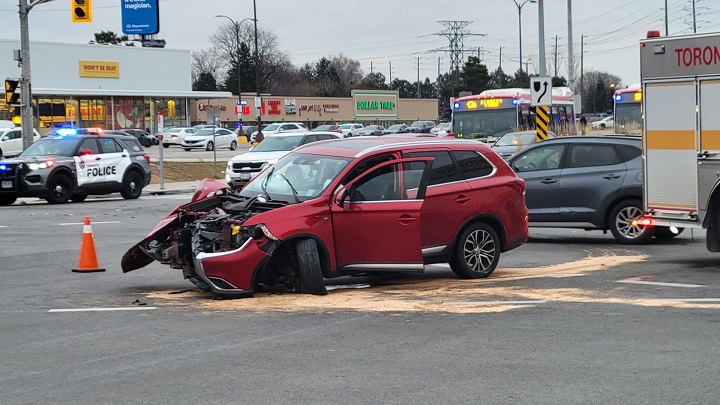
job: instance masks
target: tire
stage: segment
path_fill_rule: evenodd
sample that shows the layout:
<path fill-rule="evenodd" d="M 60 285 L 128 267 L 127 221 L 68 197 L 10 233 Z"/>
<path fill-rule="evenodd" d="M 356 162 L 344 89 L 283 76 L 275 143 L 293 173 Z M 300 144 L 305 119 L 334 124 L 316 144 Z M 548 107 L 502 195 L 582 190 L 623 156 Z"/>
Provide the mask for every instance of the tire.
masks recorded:
<path fill-rule="evenodd" d="M 450 266 L 453 272 L 459 277 L 465 279 L 486 278 L 494 271 L 498 263 L 500 255 L 500 245 L 498 236 L 494 229 L 487 224 L 483 223 L 476 223 L 469 226 L 461 235 L 456 245 L 454 254 L 450 262 Z"/>
<path fill-rule="evenodd" d="M 655 227 L 654 231 L 653 236 L 659 239 L 671 239 L 677 236 L 683 232 L 684 228 L 664 227 Z"/>
<path fill-rule="evenodd" d="M 7 206 L 11 205 L 17 200 L 17 196 L 0 196 L 0 206 Z"/>
<path fill-rule="evenodd" d="M 326 295 L 327 291 L 324 284 L 316 241 L 312 239 L 302 239 L 295 244 L 296 256 L 299 281 L 300 279 L 298 292 L 317 295 Z"/>
<path fill-rule="evenodd" d="M 232 141 L 230 145 L 229 149 L 234 151 L 234 149 L 235 151 L 237 147 L 237 143 L 236 141 Z"/>
<path fill-rule="evenodd" d="M 163 144 L 163 148 L 167 148 L 166 149 L 170 147 L 170 144 Z"/>
<path fill-rule="evenodd" d="M 51 204 L 63 204 L 69 201 L 72 195 L 72 190 L 73 186 L 72 181 L 69 177 L 63 174 L 57 174 L 50 178 L 47 184 L 48 188 L 47 190 L 46 201 Z"/>
<path fill-rule="evenodd" d="M 86 194 L 74 194 L 71 198 L 72 201 L 78 203 L 82 202 L 89 196 Z"/>
<path fill-rule="evenodd" d="M 606 128 L 605 124 L 600 124 L 600 129 L 603 130 Z"/>
<path fill-rule="evenodd" d="M 191 148 L 184 148 L 184 151 L 191 151 Z"/>
<path fill-rule="evenodd" d="M 654 230 L 652 227 L 631 223 L 635 220 L 642 218 L 643 214 L 643 208 L 640 200 L 633 199 L 620 202 L 610 213 L 609 222 L 609 227 L 613 235 L 618 242 L 624 244 L 642 244 L 647 242 L 653 235 Z"/>
<path fill-rule="evenodd" d="M 135 199 L 139 198 L 142 192 L 143 185 L 141 176 L 135 171 L 131 171 L 127 173 L 123 182 L 123 187 L 121 191 L 121 196 L 125 199 Z"/>
<path fill-rule="evenodd" d="M 212 151 L 214 150 L 214 146 L 213 142 L 208 142 L 206 146 L 206 151 Z"/>

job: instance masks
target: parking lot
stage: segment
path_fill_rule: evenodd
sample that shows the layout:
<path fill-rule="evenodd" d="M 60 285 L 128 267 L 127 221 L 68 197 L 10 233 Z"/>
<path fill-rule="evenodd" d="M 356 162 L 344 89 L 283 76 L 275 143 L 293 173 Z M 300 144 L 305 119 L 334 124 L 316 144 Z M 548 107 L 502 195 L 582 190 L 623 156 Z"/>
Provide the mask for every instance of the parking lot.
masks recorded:
<path fill-rule="evenodd" d="M 446 265 L 430 265 L 422 275 L 381 275 L 327 280 L 329 295 L 313 296 L 276 291 L 259 292 L 255 298 L 217 301 L 182 278 L 181 271 L 156 264 L 123 275 L 119 262 L 123 252 L 147 234 L 163 215 L 187 199 L 190 195 L 167 195 L 128 200 L 114 198 L 88 199 L 85 203 L 54 206 L 44 204 L 4 207 L 0 219 L 0 244 L 10 248 L 0 251 L 3 293 L 0 299 L 0 336 L 5 343 L 0 378 L 6 404 L 35 402 L 78 403 L 132 402 L 141 397 L 148 403 L 170 403 L 168 390 L 183 403 L 222 401 L 235 397 L 264 399 L 259 402 L 392 403 L 476 402 L 481 396 L 488 403 L 556 403 L 560 394 L 566 403 L 713 403 L 720 393 L 714 377 L 718 370 L 715 340 L 720 299 L 718 256 L 705 250 L 704 233 L 687 231 L 675 239 L 639 246 L 622 246 L 601 232 L 532 228 L 530 242 L 502 256 L 498 268 L 488 280 L 458 280 Z M 77 264 L 84 217 L 91 216 L 98 261 L 105 272 L 80 274 L 69 271 Z"/>

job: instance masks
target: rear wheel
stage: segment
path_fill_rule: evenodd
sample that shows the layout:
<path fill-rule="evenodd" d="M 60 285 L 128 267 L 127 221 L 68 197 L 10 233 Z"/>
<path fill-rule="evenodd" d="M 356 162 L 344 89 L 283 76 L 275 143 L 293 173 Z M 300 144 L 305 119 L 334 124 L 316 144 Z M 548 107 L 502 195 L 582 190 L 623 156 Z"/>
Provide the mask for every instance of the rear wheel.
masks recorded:
<path fill-rule="evenodd" d="M 653 228 L 648 226 L 642 225 L 639 221 L 643 216 L 642 203 L 638 200 L 633 199 L 620 202 L 612 211 L 609 220 L 609 226 L 613 235 L 618 242 L 624 244 L 639 244 L 646 243 L 653 235 Z"/>
<path fill-rule="evenodd" d="M 190 148 L 184 148 L 185 151 L 189 151 L 192 149 Z"/>
<path fill-rule="evenodd" d="M 8 206 L 12 204 L 17 200 L 17 196 L 0 196 L 0 206 Z"/>
<path fill-rule="evenodd" d="M 673 238 L 677 236 L 683 232 L 684 228 L 668 227 L 656 227 L 653 234 L 656 238 L 661 239 L 669 239 Z"/>
<path fill-rule="evenodd" d="M 123 188 L 121 192 L 122 197 L 126 199 L 136 199 L 141 196 L 142 190 L 142 180 L 139 174 L 134 171 L 130 171 L 125 177 L 123 184 Z"/>
<path fill-rule="evenodd" d="M 326 295 L 327 291 L 324 284 L 316 241 L 312 239 L 304 239 L 296 242 L 296 257 L 298 268 L 298 274 L 300 282 L 299 292 L 304 293 L 318 295 Z"/>
<path fill-rule="evenodd" d="M 212 151 L 214 150 L 214 146 L 213 142 L 208 142 L 206 148 L 207 151 Z"/>
<path fill-rule="evenodd" d="M 71 198 L 72 201 L 77 203 L 82 202 L 89 196 L 86 194 L 74 194 Z"/>
<path fill-rule="evenodd" d="M 454 255 L 450 262 L 450 266 L 452 270 L 458 277 L 467 279 L 482 278 L 488 277 L 495 269 L 499 260 L 500 252 L 500 245 L 498 236 L 494 229 L 485 223 L 477 223 L 468 227 L 461 235 L 456 246 Z"/>
<path fill-rule="evenodd" d="M 237 146 L 237 142 L 236 141 L 232 141 L 229 148 L 231 150 L 236 150 Z"/>
<path fill-rule="evenodd" d="M 67 202 L 72 197 L 72 182 L 70 178 L 63 174 L 57 174 L 52 177 L 48 183 L 48 190 L 46 198 L 46 201 L 51 204 L 62 204 Z"/>

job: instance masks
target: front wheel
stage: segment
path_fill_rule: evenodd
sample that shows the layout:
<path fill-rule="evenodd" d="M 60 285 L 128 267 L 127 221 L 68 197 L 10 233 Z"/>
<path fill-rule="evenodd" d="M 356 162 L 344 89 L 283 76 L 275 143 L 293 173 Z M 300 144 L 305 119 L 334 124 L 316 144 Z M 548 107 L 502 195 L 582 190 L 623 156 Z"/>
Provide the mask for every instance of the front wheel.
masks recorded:
<path fill-rule="evenodd" d="M 214 144 L 212 142 L 208 142 L 206 146 L 206 151 L 213 151 L 214 149 Z"/>
<path fill-rule="evenodd" d="M 70 200 L 72 193 L 72 180 L 67 176 L 62 174 L 58 174 L 53 176 L 48 183 L 48 190 L 46 198 L 46 201 L 51 204 L 63 204 Z"/>
<path fill-rule="evenodd" d="M 123 187 L 121 191 L 121 196 L 125 199 L 135 199 L 139 198 L 142 192 L 142 180 L 140 176 L 137 172 L 132 171 L 127 174 L 123 183 Z"/>
<path fill-rule="evenodd" d="M 235 151 L 237 147 L 237 143 L 236 141 L 232 141 L 230 145 L 229 149 L 234 151 L 234 149 Z"/>
<path fill-rule="evenodd" d="M 604 130 L 606 128 L 605 124 L 601 124 L 600 127 L 601 130 Z"/>
<path fill-rule="evenodd" d="M 296 242 L 296 257 L 298 270 L 299 284 L 298 292 L 317 295 L 326 295 L 327 291 L 324 284 L 320 263 L 318 250 L 316 241 L 312 239 L 304 239 Z"/>
<path fill-rule="evenodd" d="M 643 225 L 639 222 L 643 215 L 642 203 L 637 199 L 623 201 L 616 206 L 610 214 L 609 221 L 609 227 L 613 235 L 618 242 L 624 244 L 639 244 L 646 243 L 653 235 L 653 227 Z"/>
<path fill-rule="evenodd" d="M 169 148 L 170 144 L 163 144 L 164 149 L 165 148 Z"/>
<path fill-rule="evenodd" d="M 11 205 L 17 200 L 17 196 L 0 196 L 0 206 L 7 206 Z"/>
<path fill-rule="evenodd" d="M 458 277 L 466 279 L 484 278 L 489 276 L 495 269 L 499 260 L 500 252 L 500 247 L 498 235 L 493 228 L 484 223 L 477 223 L 468 227 L 462 234 L 457 243 L 454 254 L 450 262 L 450 266 L 452 270 Z"/>

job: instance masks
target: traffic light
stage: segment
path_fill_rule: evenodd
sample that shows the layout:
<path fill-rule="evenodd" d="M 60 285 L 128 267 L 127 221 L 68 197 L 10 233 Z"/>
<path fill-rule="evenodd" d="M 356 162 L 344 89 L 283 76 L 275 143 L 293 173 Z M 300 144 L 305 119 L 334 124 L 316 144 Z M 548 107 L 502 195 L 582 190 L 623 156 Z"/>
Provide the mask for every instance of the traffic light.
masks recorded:
<path fill-rule="evenodd" d="M 20 96 L 20 94 L 16 91 L 19 83 L 20 82 L 16 80 L 12 80 L 8 79 L 9 80 L 5 80 L 5 100 L 7 105 L 17 104 Z"/>
<path fill-rule="evenodd" d="M 92 22 L 92 0 L 71 0 L 71 8 L 72 22 L 83 23 L 87 23 Z"/>

